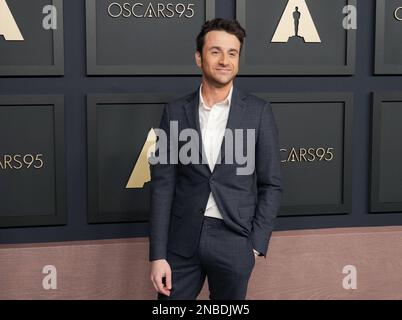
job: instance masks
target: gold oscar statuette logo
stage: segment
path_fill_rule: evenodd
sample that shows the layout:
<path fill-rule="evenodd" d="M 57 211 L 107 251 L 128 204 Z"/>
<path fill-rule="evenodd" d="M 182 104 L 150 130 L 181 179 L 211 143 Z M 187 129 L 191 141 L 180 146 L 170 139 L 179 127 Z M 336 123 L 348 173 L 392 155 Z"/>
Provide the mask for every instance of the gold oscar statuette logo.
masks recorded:
<path fill-rule="evenodd" d="M 321 43 L 321 40 L 305 0 L 289 0 L 274 34 L 271 40 L 272 43 L 286 43 L 292 41 L 302 41 L 305 43 Z"/>
<path fill-rule="evenodd" d="M 5 40 L 10 41 L 23 41 L 24 39 L 18 26 L 6 2 L 6 0 L 0 0 L 0 35 L 4 37 Z"/>
<path fill-rule="evenodd" d="M 156 134 L 153 128 L 149 131 L 146 141 L 143 146 L 139 156 L 136 162 L 126 186 L 126 189 L 137 188 L 143 188 L 144 184 L 150 181 L 151 179 L 149 162 L 148 161 L 150 153 L 155 153 L 156 138 L 157 140 Z"/>

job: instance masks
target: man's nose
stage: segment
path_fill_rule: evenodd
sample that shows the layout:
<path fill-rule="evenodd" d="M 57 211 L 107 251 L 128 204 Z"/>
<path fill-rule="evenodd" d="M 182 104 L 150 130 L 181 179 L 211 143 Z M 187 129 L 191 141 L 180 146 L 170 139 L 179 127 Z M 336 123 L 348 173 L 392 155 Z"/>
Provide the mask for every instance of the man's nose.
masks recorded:
<path fill-rule="evenodd" d="M 228 55 L 224 53 L 223 53 L 220 58 L 220 64 L 225 65 L 227 65 L 229 62 Z"/>

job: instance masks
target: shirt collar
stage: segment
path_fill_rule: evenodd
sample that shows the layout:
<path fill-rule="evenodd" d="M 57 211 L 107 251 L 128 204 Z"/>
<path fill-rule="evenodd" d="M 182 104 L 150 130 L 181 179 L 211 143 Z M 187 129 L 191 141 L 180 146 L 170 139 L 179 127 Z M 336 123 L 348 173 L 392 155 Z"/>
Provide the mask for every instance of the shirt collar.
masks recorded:
<path fill-rule="evenodd" d="M 216 105 L 225 106 L 230 106 L 232 98 L 233 88 L 233 84 L 228 95 L 223 101 L 216 103 Z M 202 93 L 202 84 L 200 85 L 199 94 L 199 101 L 200 107 L 202 107 L 207 110 L 208 110 L 212 109 L 206 105 L 203 98 Z"/>

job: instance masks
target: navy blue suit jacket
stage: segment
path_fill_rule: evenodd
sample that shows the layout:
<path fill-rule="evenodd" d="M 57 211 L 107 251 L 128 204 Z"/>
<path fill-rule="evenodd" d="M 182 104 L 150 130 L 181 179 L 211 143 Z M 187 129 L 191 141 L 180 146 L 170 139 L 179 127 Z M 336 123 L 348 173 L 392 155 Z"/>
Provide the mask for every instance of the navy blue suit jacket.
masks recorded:
<path fill-rule="evenodd" d="M 150 223 L 150 260 L 166 259 L 168 251 L 190 258 L 197 250 L 205 209 L 211 191 L 219 210 L 227 226 L 239 234 L 251 238 L 254 248 L 265 256 L 279 207 L 282 194 L 282 178 L 280 164 L 280 152 L 278 140 L 278 132 L 271 106 L 267 101 L 245 93 L 234 87 L 227 125 L 226 129 L 255 129 L 255 169 L 250 175 L 238 175 L 236 169 L 246 166 L 237 163 L 225 164 L 225 138 L 221 148 L 221 163 L 216 164 L 212 173 L 207 163 L 192 163 L 188 164 L 176 163 L 151 165 L 151 200 Z M 170 137 L 170 121 L 177 121 L 179 131 L 188 128 L 196 129 L 201 140 L 199 117 L 199 95 L 198 91 L 165 106 L 160 126 Z M 200 139 L 200 160 L 204 153 Z M 178 148 L 182 147 L 186 142 L 178 142 Z M 172 151 L 169 147 L 166 151 L 169 155 Z"/>

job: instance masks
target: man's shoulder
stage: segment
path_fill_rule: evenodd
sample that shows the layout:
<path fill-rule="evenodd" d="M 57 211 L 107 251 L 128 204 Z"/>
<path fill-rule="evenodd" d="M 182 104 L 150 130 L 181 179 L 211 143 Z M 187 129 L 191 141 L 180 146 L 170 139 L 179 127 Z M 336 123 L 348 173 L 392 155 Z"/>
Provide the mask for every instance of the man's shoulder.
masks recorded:
<path fill-rule="evenodd" d="M 262 107 L 263 107 L 269 104 L 269 102 L 268 101 L 261 98 L 257 96 L 252 94 L 246 93 L 245 95 L 245 99 L 248 104 L 252 105 L 256 105 Z"/>
<path fill-rule="evenodd" d="M 268 101 L 261 98 L 253 94 L 242 91 L 239 91 L 239 95 L 241 96 L 243 101 L 245 102 L 247 106 L 260 110 L 265 107 L 269 107 L 270 105 L 270 103 Z"/>
<path fill-rule="evenodd" d="M 269 102 L 253 94 L 244 91 L 238 88 L 239 87 L 234 87 L 233 95 L 237 95 L 239 99 L 243 102 L 248 106 L 259 109 L 269 105 Z M 168 103 L 167 106 L 169 109 L 169 111 L 174 111 L 179 109 L 183 106 L 186 105 L 197 98 L 198 91 L 194 91 L 194 92 L 184 95 Z M 233 99 L 232 95 L 232 101 L 238 101 L 238 99 Z"/>

